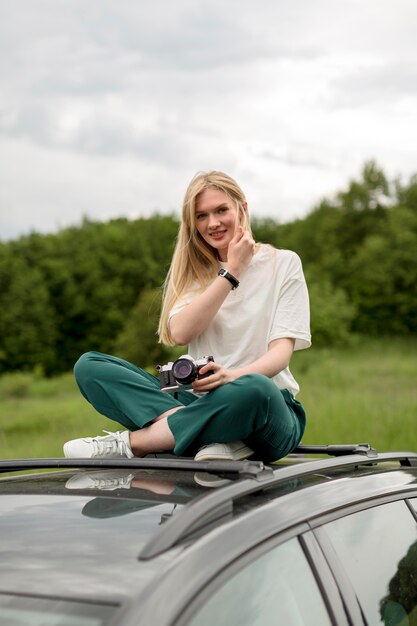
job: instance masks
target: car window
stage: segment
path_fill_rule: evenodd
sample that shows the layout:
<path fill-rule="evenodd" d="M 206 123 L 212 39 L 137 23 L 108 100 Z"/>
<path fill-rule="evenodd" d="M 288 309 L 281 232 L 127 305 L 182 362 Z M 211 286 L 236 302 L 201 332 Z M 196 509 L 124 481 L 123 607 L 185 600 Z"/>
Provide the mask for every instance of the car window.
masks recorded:
<path fill-rule="evenodd" d="M 339 519 L 324 526 L 352 582 L 369 626 L 408 626 L 417 625 L 417 525 L 404 500 L 371 508 Z"/>
<path fill-rule="evenodd" d="M 242 569 L 213 594 L 207 602 L 191 620 L 188 626 L 267 626 L 271 624 L 282 624 L 286 626 L 330 626 L 331 623 L 318 587 L 298 540 L 294 538 L 276 547 Z"/>

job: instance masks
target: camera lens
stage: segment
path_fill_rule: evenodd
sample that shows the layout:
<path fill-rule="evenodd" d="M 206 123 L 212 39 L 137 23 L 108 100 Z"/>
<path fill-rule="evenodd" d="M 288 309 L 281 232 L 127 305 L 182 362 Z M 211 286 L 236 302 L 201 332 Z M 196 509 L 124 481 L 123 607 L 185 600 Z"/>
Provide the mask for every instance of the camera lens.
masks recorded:
<path fill-rule="evenodd" d="M 197 373 L 197 368 L 195 364 L 192 360 L 185 358 L 179 358 L 174 363 L 172 368 L 172 372 L 175 379 L 179 384 L 189 384 L 195 380 Z"/>

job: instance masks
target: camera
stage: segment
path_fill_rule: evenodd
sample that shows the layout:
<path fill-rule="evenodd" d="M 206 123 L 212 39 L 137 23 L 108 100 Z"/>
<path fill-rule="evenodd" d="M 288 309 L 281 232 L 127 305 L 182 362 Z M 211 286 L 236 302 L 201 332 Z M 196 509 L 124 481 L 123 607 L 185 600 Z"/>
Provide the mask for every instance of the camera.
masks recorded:
<path fill-rule="evenodd" d="M 191 388 L 193 382 L 197 379 L 206 378 L 214 372 L 210 371 L 204 374 L 200 375 L 200 369 L 210 362 L 214 362 L 213 356 L 205 356 L 196 360 L 189 355 L 183 355 L 176 360 L 165 365 L 157 365 L 156 368 L 159 372 L 160 384 L 161 390 L 167 392 L 175 392 L 179 389 L 184 389 Z"/>

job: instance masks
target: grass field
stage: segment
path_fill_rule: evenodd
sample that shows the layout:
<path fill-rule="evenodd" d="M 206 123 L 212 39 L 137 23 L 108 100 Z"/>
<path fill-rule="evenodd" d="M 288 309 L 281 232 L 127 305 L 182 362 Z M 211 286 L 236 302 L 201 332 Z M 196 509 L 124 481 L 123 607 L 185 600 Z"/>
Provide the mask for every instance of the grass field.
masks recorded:
<path fill-rule="evenodd" d="M 417 338 L 405 339 L 358 340 L 353 346 L 342 349 L 313 349 L 295 354 L 291 368 L 302 389 L 299 397 L 308 412 L 308 423 L 303 444 L 354 443 L 370 443 L 379 450 L 417 450 Z M 0 376 L 0 458 L 53 457 L 62 455 L 62 443 L 71 438 L 99 434 L 102 429 L 117 430 L 118 426 L 95 412 L 79 393 L 71 374 L 47 380 L 32 374 L 17 373 Z"/>

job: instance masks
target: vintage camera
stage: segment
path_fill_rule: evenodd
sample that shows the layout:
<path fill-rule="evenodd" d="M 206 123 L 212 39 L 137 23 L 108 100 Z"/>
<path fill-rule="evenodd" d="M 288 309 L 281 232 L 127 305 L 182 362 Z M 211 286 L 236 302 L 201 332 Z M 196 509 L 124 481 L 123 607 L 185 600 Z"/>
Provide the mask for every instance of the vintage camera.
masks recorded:
<path fill-rule="evenodd" d="M 196 360 L 189 355 L 183 355 L 176 360 L 165 365 L 156 365 L 159 374 L 161 390 L 170 393 L 183 389 L 191 388 L 193 382 L 197 379 L 201 379 L 206 377 L 214 372 L 210 371 L 202 375 L 200 373 L 200 369 L 209 362 L 214 362 L 213 356 L 205 356 Z"/>

